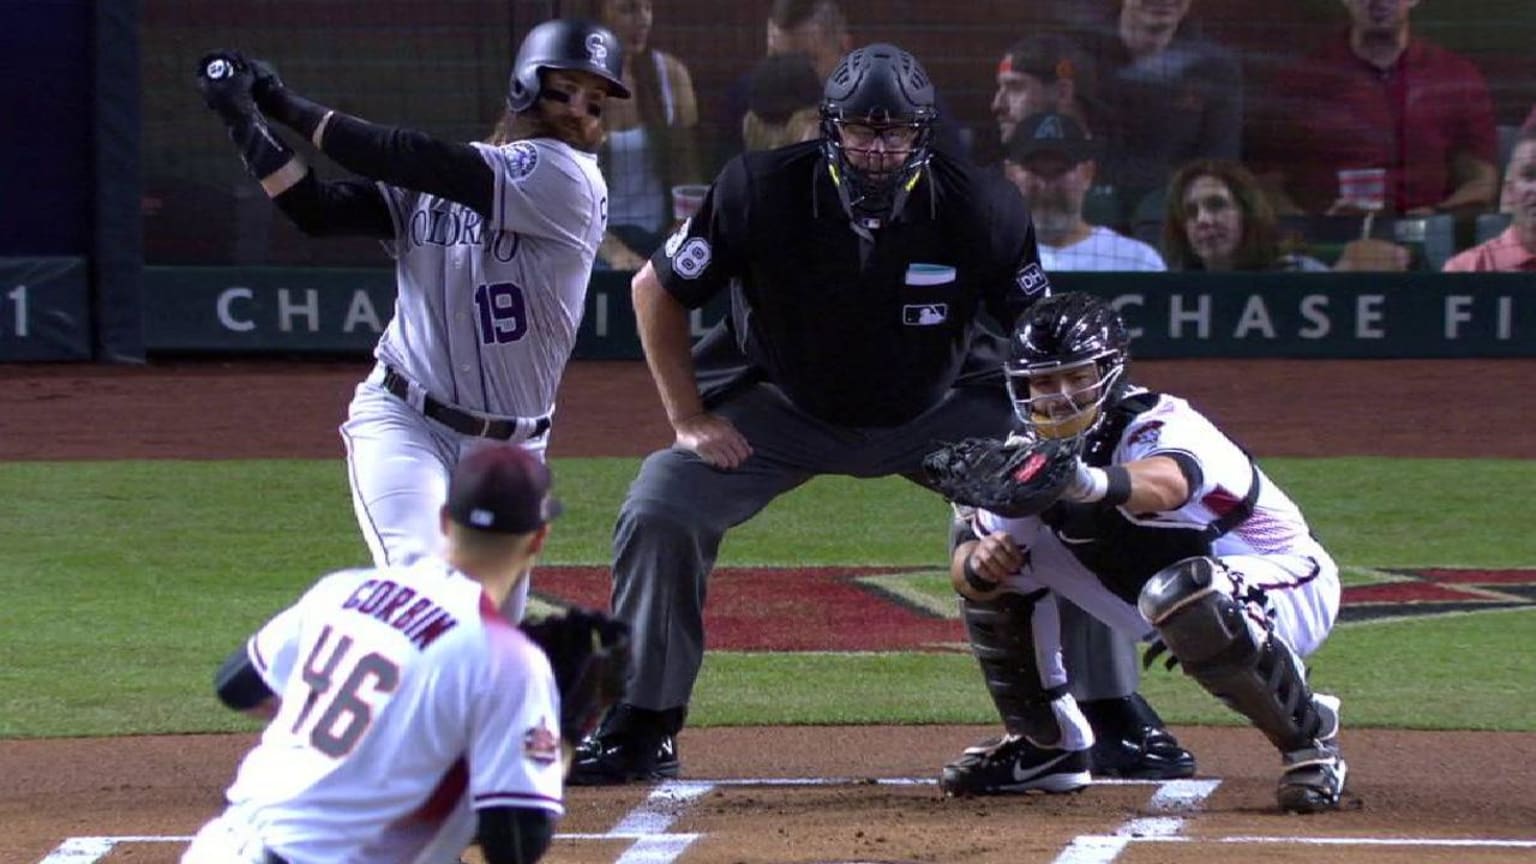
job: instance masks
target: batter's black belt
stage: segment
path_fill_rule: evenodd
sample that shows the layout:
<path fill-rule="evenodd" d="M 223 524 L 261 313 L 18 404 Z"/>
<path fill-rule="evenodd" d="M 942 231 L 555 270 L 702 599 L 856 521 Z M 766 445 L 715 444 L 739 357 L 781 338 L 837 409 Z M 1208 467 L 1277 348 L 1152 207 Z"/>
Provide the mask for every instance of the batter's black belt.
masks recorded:
<path fill-rule="evenodd" d="M 512 439 L 519 434 L 519 421 L 488 418 L 460 410 L 437 400 L 429 394 L 423 394 L 422 414 L 462 434 L 478 437 L 502 440 Z M 384 388 L 393 395 L 409 404 L 410 381 L 392 368 L 386 366 L 382 383 Z M 524 440 L 540 438 L 550 429 L 550 419 L 546 415 L 533 422 L 531 430 Z"/>

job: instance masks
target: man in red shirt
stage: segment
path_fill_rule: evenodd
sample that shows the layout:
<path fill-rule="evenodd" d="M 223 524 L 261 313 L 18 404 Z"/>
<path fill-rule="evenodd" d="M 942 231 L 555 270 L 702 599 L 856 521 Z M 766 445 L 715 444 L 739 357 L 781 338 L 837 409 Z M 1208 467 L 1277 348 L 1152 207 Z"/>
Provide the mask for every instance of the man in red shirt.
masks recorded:
<path fill-rule="evenodd" d="M 1536 271 L 1536 128 L 1521 133 L 1513 148 L 1507 168 L 1504 190 L 1512 220 L 1510 227 L 1490 240 L 1463 252 L 1450 259 L 1443 268 L 1445 272 L 1499 271 L 1504 272 Z"/>
<path fill-rule="evenodd" d="M 1409 14 L 1419 0 L 1342 0 L 1352 18 L 1347 38 L 1331 42 L 1319 52 L 1283 70 L 1273 90 L 1280 117 L 1254 138 L 1264 149 L 1255 160 L 1274 183 L 1282 208 L 1317 213 L 1352 212 L 1351 202 L 1340 196 L 1338 171 L 1345 169 L 1386 169 L 1385 211 L 1416 216 L 1439 212 L 1474 213 L 1492 208 L 1497 196 L 1497 141 L 1491 100 L 1482 74 L 1468 59 L 1410 34 Z"/>

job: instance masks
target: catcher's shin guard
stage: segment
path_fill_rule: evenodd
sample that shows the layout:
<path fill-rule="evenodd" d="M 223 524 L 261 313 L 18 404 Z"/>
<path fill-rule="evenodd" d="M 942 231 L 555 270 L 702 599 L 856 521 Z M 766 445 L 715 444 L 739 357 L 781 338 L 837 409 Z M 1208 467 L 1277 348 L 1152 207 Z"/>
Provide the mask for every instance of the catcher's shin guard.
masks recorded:
<path fill-rule="evenodd" d="M 1321 712 L 1306 682 L 1300 664 L 1291 650 L 1266 626 L 1250 622 L 1241 604 L 1231 595 L 1232 583 L 1221 563 L 1209 557 L 1192 557 L 1176 563 L 1155 574 L 1142 589 L 1137 606 L 1190 676 L 1234 710 L 1248 718 L 1283 754 L 1310 747 L 1336 734 L 1337 721 Z"/>
<path fill-rule="evenodd" d="M 1065 686 L 1047 688 L 1042 683 L 1033 642 L 1032 618 L 1036 600 L 1045 595 L 1043 591 L 1029 596 L 1006 593 L 991 601 L 981 602 L 960 598 L 961 609 L 973 653 L 980 665 L 990 695 L 1010 734 L 1024 735 L 1041 746 L 1058 746 L 1063 735 L 1051 702 L 1069 696 Z"/>

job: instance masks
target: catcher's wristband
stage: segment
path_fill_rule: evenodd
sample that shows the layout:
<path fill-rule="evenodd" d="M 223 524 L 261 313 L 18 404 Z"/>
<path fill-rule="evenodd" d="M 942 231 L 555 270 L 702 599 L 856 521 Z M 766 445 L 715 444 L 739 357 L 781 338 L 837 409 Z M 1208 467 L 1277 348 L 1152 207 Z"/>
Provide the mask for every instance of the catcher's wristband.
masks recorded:
<path fill-rule="evenodd" d="M 1123 466 L 1116 465 L 1105 469 L 1082 466 L 1071 497 L 1080 502 L 1087 503 L 1101 502 L 1113 506 L 1125 504 L 1130 498 L 1133 490 L 1129 471 Z"/>

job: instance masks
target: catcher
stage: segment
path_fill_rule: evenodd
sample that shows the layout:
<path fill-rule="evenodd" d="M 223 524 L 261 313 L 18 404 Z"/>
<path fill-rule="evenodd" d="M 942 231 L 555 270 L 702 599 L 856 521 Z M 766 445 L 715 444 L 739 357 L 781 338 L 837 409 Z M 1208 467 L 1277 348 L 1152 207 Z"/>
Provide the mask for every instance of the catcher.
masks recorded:
<path fill-rule="evenodd" d="M 215 691 L 224 705 L 271 721 L 226 794 L 228 808 L 199 831 L 182 859 L 183 864 L 268 864 L 350 861 L 450 864 L 474 841 L 489 864 L 531 864 L 543 857 L 563 809 L 563 779 L 574 746 L 618 695 L 628 657 L 627 627 L 602 615 L 578 610 L 515 629 L 496 610 L 528 575 L 560 507 L 549 495 L 550 472 L 534 455 L 515 445 L 487 445 L 458 462 L 439 518 L 447 549 L 443 559 L 424 557 L 402 566 L 341 571 L 326 576 L 231 654 L 215 678 Z"/>
<path fill-rule="evenodd" d="M 1347 771 L 1338 745 L 1339 699 L 1310 690 L 1303 660 L 1321 646 L 1336 619 L 1341 594 L 1337 565 L 1312 535 L 1299 509 L 1242 449 L 1182 399 L 1136 387 L 1126 380 L 1129 338 L 1119 314 L 1095 296 L 1069 292 L 1039 301 L 1024 314 L 1012 335 L 1005 371 L 1021 432 L 1005 441 L 968 440 L 930 454 L 924 464 L 934 484 L 957 504 L 977 508 L 969 519 L 972 536 L 955 547 L 950 568 L 970 640 L 1006 734 L 972 747 L 943 769 L 940 785 L 950 795 L 1077 791 L 1088 784 L 1092 731 L 1070 693 L 1061 657 L 1056 598 L 1063 596 L 1108 624 L 1152 642 L 1146 665 L 1164 651 L 1204 688 L 1250 720 L 1281 754 L 1278 802 L 1285 811 L 1308 813 L 1338 809 Z"/>

